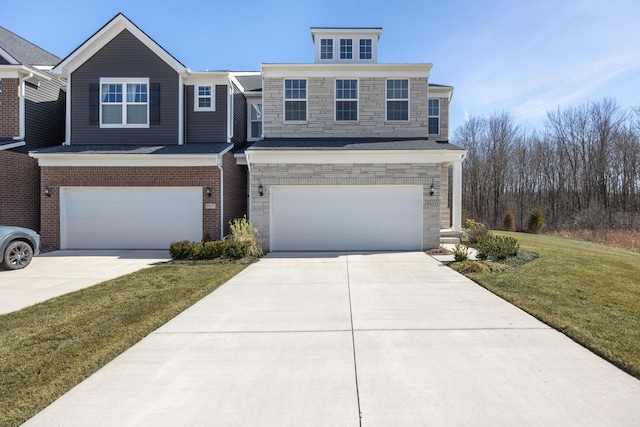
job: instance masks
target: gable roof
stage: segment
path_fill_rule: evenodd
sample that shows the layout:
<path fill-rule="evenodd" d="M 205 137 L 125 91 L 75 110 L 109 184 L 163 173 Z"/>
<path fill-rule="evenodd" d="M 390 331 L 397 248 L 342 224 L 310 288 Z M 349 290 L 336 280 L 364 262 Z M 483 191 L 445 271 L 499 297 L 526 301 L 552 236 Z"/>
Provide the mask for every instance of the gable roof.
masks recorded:
<path fill-rule="evenodd" d="M 128 30 L 130 32 L 146 46 L 178 73 L 183 74 L 189 73 L 189 69 L 169 53 L 145 33 L 124 15 L 119 13 L 99 30 L 59 63 L 52 71 L 58 74 L 69 75 L 83 64 L 97 52 L 106 45 L 124 30 Z"/>
<path fill-rule="evenodd" d="M 55 66 L 60 60 L 60 58 L 21 37 L 1 26 L 0 27 L 0 57 L 4 58 L 7 63 L 13 65 L 44 66 Z"/>

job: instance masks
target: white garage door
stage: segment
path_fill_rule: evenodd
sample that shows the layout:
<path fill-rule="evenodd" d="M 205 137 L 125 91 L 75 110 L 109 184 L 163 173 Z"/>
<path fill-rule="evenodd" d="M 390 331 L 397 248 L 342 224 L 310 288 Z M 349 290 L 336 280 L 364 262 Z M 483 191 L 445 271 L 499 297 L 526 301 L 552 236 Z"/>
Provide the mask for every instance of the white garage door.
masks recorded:
<path fill-rule="evenodd" d="M 304 186 L 271 186 L 271 249 L 275 251 L 292 250 L 419 250 L 422 244 L 423 186 Z"/>
<path fill-rule="evenodd" d="M 61 248 L 66 249 L 168 249 L 171 241 L 188 240 L 200 240 L 202 236 L 202 191 L 201 187 L 191 188 L 92 187 L 86 188 L 62 188 L 60 204 L 61 208 Z"/>

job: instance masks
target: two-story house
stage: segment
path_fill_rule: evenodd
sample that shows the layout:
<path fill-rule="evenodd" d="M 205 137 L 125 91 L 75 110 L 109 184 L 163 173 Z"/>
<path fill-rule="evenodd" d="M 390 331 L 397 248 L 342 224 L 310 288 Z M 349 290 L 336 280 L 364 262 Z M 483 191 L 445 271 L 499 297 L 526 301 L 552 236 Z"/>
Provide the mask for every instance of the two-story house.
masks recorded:
<path fill-rule="evenodd" d="M 235 142 L 243 143 L 246 138 L 246 102 L 241 92 L 230 79 L 229 72 L 193 72 L 170 54 L 122 14 L 118 14 L 53 68 L 53 72 L 66 81 L 66 132 L 63 146 L 31 151 L 41 167 L 42 242 L 45 249 L 168 248 L 171 241 L 184 240 L 219 239 L 227 232 L 229 220 L 246 214 L 246 166 L 237 166 L 233 151 Z"/>
<path fill-rule="evenodd" d="M 442 228 L 461 229 L 461 167 L 466 151 L 448 143 L 449 104 L 453 87 L 429 84 L 430 64 L 384 64 L 378 62 L 378 43 L 382 28 L 311 28 L 315 61 L 309 64 L 261 64 L 263 85 L 260 103 L 263 138 L 244 151 L 244 159 L 249 169 L 249 217 L 259 228 L 267 250 L 416 250 L 438 247 Z"/>
<path fill-rule="evenodd" d="M 65 84 L 49 71 L 61 60 L 56 56 L 0 26 L 0 224 L 21 226 L 40 230 L 40 183 L 37 162 L 26 154 L 30 150 L 60 144 L 64 139 Z"/>

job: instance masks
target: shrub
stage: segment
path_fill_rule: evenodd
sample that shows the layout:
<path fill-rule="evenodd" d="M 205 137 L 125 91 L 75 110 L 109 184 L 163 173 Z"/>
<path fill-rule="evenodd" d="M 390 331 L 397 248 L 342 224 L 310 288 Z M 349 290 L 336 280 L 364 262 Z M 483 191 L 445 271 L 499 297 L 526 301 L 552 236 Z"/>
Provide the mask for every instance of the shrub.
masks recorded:
<path fill-rule="evenodd" d="M 473 245 L 479 241 L 483 238 L 488 235 L 489 231 L 488 227 L 483 223 L 474 221 L 473 219 L 467 219 L 463 225 L 464 232 L 463 237 L 463 241 L 469 245 Z"/>
<path fill-rule="evenodd" d="M 242 218 L 235 219 L 229 222 L 231 233 L 226 239 L 232 241 L 244 243 L 248 246 L 248 255 L 251 256 L 259 257 L 263 255 L 262 245 L 260 244 L 258 229 L 252 225 L 250 221 L 249 222 L 245 216 Z"/>
<path fill-rule="evenodd" d="M 512 210 L 510 209 L 506 211 L 506 212 L 503 219 L 502 228 L 505 231 L 509 231 L 513 232 L 516 230 L 515 223 L 515 218 Z"/>
<path fill-rule="evenodd" d="M 200 260 L 220 258 L 224 258 L 239 259 L 247 257 L 249 253 L 250 246 L 248 242 L 241 242 L 229 240 L 217 240 L 219 241 L 198 242 L 182 241 L 170 243 L 170 254 L 173 259 L 180 260 Z"/>
<path fill-rule="evenodd" d="M 507 258 L 515 256 L 518 254 L 519 246 L 516 239 L 511 237 L 488 235 L 476 243 L 475 247 L 478 252 L 478 259 L 487 260 L 487 259 L 496 261 L 503 260 Z"/>
<path fill-rule="evenodd" d="M 538 233 L 543 230 L 546 226 L 546 222 L 544 216 L 544 214 L 540 208 L 536 207 L 530 215 L 528 223 L 528 231 L 532 233 Z"/>
<path fill-rule="evenodd" d="M 454 260 L 457 262 L 461 262 L 467 260 L 469 255 L 468 248 L 465 246 L 460 244 L 456 244 L 454 250 Z"/>

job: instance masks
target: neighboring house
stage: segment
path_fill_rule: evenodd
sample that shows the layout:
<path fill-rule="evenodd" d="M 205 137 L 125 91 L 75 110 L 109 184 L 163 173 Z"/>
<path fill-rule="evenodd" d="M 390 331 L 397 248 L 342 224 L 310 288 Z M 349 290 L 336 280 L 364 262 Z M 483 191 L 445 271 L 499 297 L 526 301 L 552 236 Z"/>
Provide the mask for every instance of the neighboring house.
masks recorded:
<path fill-rule="evenodd" d="M 66 80 L 67 99 L 66 130 L 63 146 L 32 151 L 41 168 L 41 186 L 46 192 L 42 199 L 42 244 L 45 249 L 159 248 L 166 249 L 171 241 L 182 240 L 218 239 L 228 232 L 228 221 L 246 213 L 246 166 L 237 166 L 234 156 L 234 144 L 242 145 L 246 138 L 245 116 L 246 102 L 244 96 L 231 80 L 228 72 L 195 72 L 188 69 L 124 16 L 119 14 L 55 66 L 52 72 Z"/>
<path fill-rule="evenodd" d="M 263 138 L 237 156 L 240 162 L 246 162 L 250 171 L 249 200 L 250 219 L 258 226 L 267 250 L 417 250 L 439 246 L 442 228 L 461 231 L 461 167 L 466 151 L 449 143 L 449 106 L 453 87 L 429 84 L 430 64 L 378 64 L 378 42 L 382 28 L 311 28 L 315 51 L 315 64 L 262 64 L 262 99 L 247 97 L 248 102 L 260 105 Z"/>
<path fill-rule="evenodd" d="M 64 141 L 64 114 L 65 102 L 64 83 L 50 71 L 61 59 L 0 26 L 0 224 L 28 227 L 37 231 L 40 227 L 40 188 L 39 169 L 36 161 L 28 156 L 27 151 L 60 144 Z"/>

